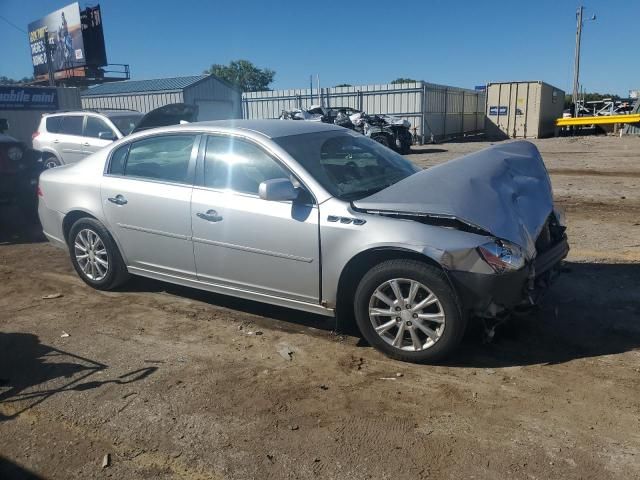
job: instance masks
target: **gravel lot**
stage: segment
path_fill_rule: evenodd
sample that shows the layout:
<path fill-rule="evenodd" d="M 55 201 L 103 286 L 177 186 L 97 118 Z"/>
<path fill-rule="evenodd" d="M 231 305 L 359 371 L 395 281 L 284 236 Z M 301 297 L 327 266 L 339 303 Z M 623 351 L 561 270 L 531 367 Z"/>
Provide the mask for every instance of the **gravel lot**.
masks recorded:
<path fill-rule="evenodd" d="M 470 328 L 456 361 L 440 366 L 416 366 L 389 360 L 350 334 L 335 334 L 333 321 L 311 315 L 136 278 L 120 292 L 97 292 L 85 286 L 74 273 L 66 254 L 42 241 L 37 226 L 28 225 L 13 209 L 0 208 L 0 478 L 20 478 L 28 471 L 45 478 L 107 478 L 271 479 L 300 478 L 345 479 L 427 478 L 640 479 L 640 138 L 585 137 L 536 140 L 550 171 L 558 203 L 566 209 L 572 250 L 562 275 L 538 312 L 499 329 L 492 344 L 482 344 L 481 328 Z M 485 141 L 415 147 L 411 159 L 427 167 L 485 146 Z M 291 351 L 287 360 L 278 351 Z"/>

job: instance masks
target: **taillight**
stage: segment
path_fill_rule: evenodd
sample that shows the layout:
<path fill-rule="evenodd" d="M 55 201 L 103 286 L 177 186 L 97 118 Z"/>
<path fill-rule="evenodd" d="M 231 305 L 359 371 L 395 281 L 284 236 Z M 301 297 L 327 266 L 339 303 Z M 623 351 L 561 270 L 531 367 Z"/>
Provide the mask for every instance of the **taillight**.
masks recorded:
<path fill-rule="evenodd" d="M 39 184 L 37 187 L 37 196 L 39 197 L 43 197 L 43 195 L 44 197 L 43 192 L 41 188 Z"/>
<path fill-rule="evenodd" d="M 32 140 L 36 138 L 40 133 L 39 131 L 36 131 L 32 133 Z"/>

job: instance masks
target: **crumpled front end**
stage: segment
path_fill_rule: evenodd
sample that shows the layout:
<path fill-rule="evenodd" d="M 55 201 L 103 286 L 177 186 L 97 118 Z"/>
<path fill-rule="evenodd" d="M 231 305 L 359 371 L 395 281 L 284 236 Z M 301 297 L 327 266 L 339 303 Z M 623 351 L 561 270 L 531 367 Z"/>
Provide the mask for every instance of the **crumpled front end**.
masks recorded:
<path fill-rule="evenodd" d="M 566 257 L 569 249 L 564 228 L 554 210 L 552 189 L 548 174 L 537 148 L 529 142 L 518 141 L 497 145 L 417 173 L 375 194 L 352 203 L 356 210 L 463 231 L 486 238 L 486 242 L 464 252 L 445 252 L 440 263 L 447 272 L 459 295 L 464 308 L 479 316 L 495 316 L 504 311 L 535 303 L 540 294 L 551 281 L 561 260 Z"/>
<path fill-rule="evenodd" d="M 559 272 L 561 261 L 567 256 L 569 249 L 565 228 L 559 221 L 554 211 L 549 217 L 535 243 L 535 255 L 533 259 L 526 262 L 521 268 L 490 273 L 481 273 L 469 270 L 450 270 L 448 274 L 460 298 L 464 309 L 476 316 L 488 318 L 496 317 L 513 310 L 527 309 L 538 303 Z"/>

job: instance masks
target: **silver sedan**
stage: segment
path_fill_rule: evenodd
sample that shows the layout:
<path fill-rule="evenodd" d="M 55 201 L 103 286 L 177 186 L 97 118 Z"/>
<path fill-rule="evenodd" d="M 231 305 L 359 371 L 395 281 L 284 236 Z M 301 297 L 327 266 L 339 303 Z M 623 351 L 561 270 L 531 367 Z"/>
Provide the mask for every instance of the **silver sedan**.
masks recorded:
<path fill-rule="evenodd" d="M 569 250 L 560 217 L 554 210 L 550 180 L 536 147 L 527 142 L 504 143 L 423 171 L 388 148 L 352 131 L 323 123 L 238 120 L 186 124 L 143 131 L 120 140 L 76 164 L 43 172 L 39 185 L 39 214 L 45 235 L 54 244 L 69 251 L 74 268 L 86 284 L 98 289 L 113 289 L 135 275 L 315 313 L 355 321 L 365 340 L 391 357 L 411 362 L 433 362 L 446 358 L 459 343 L 470 317 L 503 318 L 512 310 L 533 304 Z"/>

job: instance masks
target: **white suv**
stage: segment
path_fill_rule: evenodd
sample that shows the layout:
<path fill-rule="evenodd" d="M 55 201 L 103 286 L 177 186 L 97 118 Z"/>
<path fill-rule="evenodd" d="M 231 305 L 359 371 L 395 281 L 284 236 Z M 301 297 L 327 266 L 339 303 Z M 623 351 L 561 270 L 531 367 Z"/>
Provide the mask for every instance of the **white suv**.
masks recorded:
<path fill-rule="evenodd" d="M 144 115 L 140 112 L 129 110 L 99 110 L 94 111 L 79 111 L 49 114 L 43 115 L 37 131 L 32 134 L 33 149 L 43 152 L 43 164 L 48 168 L 76 162 L 108 145 L 112 142 L 131 133 Z"/>

